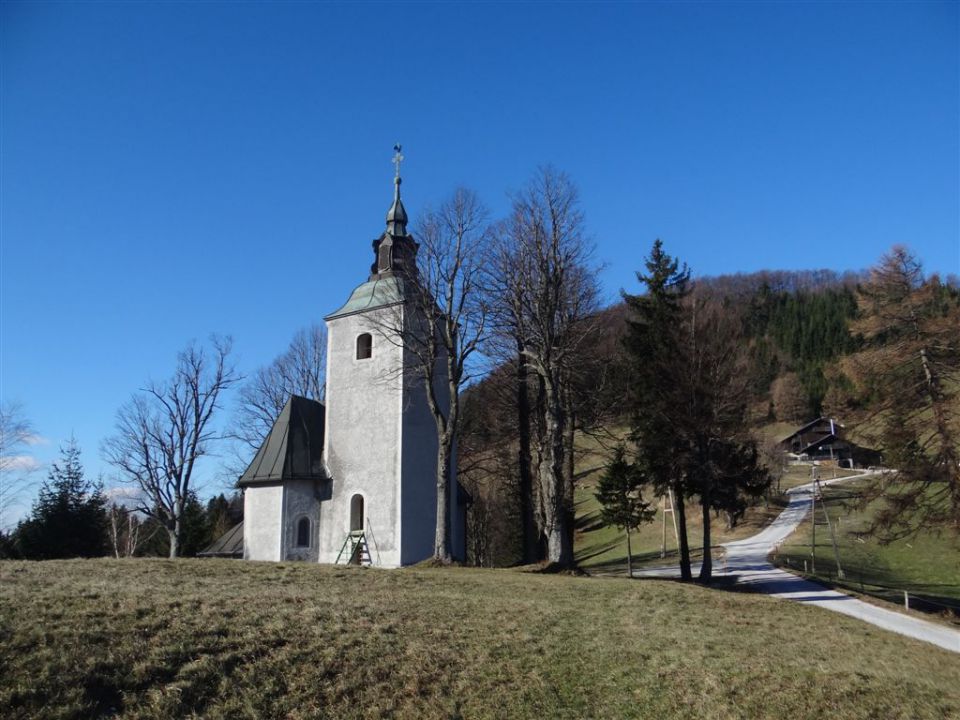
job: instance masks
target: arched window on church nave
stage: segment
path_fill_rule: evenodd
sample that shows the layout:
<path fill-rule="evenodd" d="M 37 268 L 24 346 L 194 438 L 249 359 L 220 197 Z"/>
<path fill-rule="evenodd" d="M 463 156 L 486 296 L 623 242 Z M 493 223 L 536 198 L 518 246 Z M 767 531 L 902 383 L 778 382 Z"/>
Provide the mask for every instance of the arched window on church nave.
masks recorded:
<path fill-rule="evenodd" d="M 356 348 L 356 358 L 359 360 L 372 358 L 372 337 L 370 333 L 363 333 L 357 337 Z"/>
<path fill-rule="evenodd" d="M 364 497 L 358 493 L 352 496 L 350 504 L 350 528 L 351 532 L 362 531 L 364 527 Z"/>
<path fill-rule="evenodd" d="M 297 523 L 296 544 L 297 547 L 310 547 L 310 519 L 307 517 L 301 517 Z"/>

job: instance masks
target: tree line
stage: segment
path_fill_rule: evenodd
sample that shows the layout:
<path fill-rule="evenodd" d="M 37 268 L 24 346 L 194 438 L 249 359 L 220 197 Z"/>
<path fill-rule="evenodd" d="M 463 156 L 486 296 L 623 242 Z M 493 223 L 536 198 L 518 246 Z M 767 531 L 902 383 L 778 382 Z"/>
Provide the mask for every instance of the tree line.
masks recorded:
<path fill-rule="evenodd" d="M 60 448 L 59 460 L 52 464 L 27 517 L 23 519 L 9 532 L 0 534 L 0 557 L 36 560 L 67 558 L 170 556 L 170 541 L 165 526 L 156 519 L 161 513 L 145 515 L 121 498 L 111 498 L 104 492 L 102 480 L 91 480 L 86 475 L 80 459 L 81 449 L 76 440 L 72 438 Z M 196 555 L 242 519 L 242 497 L 238 492 L 227 496 L 222 493 L 203 503 L 192 490 L 185 500 L 180 524 L 181 529 L 177 552 L 179 556 L 190 557 Z"/>

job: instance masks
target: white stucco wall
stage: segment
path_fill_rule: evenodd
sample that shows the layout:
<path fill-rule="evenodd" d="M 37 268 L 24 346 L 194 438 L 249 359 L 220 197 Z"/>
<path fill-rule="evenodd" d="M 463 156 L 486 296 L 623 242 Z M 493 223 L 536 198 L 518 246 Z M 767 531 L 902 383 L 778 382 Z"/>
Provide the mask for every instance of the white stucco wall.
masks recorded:
<path fill-rule="evenodd" d="M 363 495 L 366 515 L 377 548 L 370 547 L 374 561 L 388 567 L 400 565 L 400 501 L 399 490 L 402 434 L 401 430 L 403 395 L 401 387 L 402 348 L 384 338 L 380 329 L 396 308 L 382 308 L 373 311 L 332 319 L 327 322 L 328 334 L 326 405 L 327 413 L 324 457 L 332 483 L 331 499 L 321 503 L 319 561 L 331 563 L 335 561 L 349 530 L 351 497 L 357 493 Z M 366 331 L 373 336 L 372 358 L 356 360 L 356 338 Z"/>
<path fill-rule="evenodd" d="M 414 377 L 407 380 L 403 414 L 402 453 L 402 497 L 401 501 L 402 553 L 401 559 L 403 564 L 413 564 L 432 556 L 436 522 L 436 458 L 438 441 L 435 421 L 427 404 L 426 393 L 422 380 Z"/>
<path fill-rule="evenodd" d="M 249 560 L 276 561 L 281 560 L 281 539 L 283 520 L 283 486 L 278 485 L 258 485 L 247 487 L 244 492 L 244 558 Z"/>

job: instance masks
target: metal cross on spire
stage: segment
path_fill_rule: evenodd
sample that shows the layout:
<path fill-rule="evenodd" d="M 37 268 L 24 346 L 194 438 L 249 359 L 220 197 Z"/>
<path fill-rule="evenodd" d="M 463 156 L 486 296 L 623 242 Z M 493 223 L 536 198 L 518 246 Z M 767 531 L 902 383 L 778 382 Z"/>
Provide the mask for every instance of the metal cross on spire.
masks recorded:
<path fill-rule="evenodd" d="M 393 157 L 393 161 L 395 165 L 396 171 L 395 177 L 398 178 L 400 177 L 400 166 L 404 158 L 401 153 L 402 146 L 398 143 L 394 145 L 394 149 L 395 153 Z"/>

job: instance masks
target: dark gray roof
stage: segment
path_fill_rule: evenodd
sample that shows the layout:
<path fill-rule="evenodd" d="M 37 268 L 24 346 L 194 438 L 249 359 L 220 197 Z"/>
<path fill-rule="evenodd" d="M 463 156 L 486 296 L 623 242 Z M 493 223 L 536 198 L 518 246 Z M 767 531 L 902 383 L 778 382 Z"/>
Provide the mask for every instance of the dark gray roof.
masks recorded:
<path fill-rule="evenodd" d="M 235 557 L 242 558 L 244 549 L 243 540 L 243 522 L 240 522 L 225 533 L 202 551 L 198 553 L 198 557 Z"/>
<path fill-rule="evenodd" d="M 276 482 L 291 479 L 322 479 L 326 477 L 322 455 L 324 436 L 325 410 L 321 403 L 295 395 L 290 398 L 249 466 L 237 482 L 241 487 L 252 484 Z"/>

